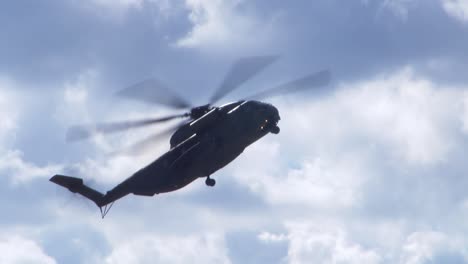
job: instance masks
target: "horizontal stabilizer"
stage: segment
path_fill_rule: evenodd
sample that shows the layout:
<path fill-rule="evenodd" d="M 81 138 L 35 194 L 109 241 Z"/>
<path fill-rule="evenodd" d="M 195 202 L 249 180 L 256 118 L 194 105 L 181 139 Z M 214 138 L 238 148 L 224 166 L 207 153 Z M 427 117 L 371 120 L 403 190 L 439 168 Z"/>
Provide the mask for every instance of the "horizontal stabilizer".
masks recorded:
<path fill-rule="evenodd" d="M 68 189 L 74 193 L 78 193 L 87 198 L 93 201 L 98 207 L 102 206 L 104 194 L 101 193 L 83 184 L 83 180 L 81 178 L 77 178 L 68 176 L 60 175 L 55 175 L 49 180 L 55 183 Z"/>

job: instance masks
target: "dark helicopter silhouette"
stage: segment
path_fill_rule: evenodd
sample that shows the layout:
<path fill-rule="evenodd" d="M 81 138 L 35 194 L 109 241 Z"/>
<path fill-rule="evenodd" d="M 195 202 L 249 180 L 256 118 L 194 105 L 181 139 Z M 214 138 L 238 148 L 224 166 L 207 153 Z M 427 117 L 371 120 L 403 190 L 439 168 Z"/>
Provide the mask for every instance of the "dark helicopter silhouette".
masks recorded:
<path fill-rule="evenodd" d="M 188 118 L 187 122 L 161 134 L 157 134 L 139 143 L 140 147 L 145 143 L 173 132 L 170 142 L 170 150 L 145 167 L 139 170 L 109 191 L 104 194 L 85 185 L 82 179 L 63 175 L 55 175 L 49 180 L 68 189 L 74 193 L 78 193 L 94 202 L 100 209 L 103 219 L 115 201 L 129 194 L 148 196 L 174 191 L 184 187 L 198 178 L 206 178 L 205 182 L 207 186 L 215 186 L 216 182 L 210 176 L 237 158 L 244 150 L 248 146 L 269 133 L 277 134 L 281 131 L 278 125 L 280 118 L 278 111 L 273 105 L 256 100 L 304 89 L 321 87 L 328 84 L 330 80 L 330 72 L 326 70 L 314 73 L 273 88 L 239 101 L 226 104 L 218 107 L 213 105 L 230 92 L 261 71 L 276 60 L 277 56 L 258 56 L 239 59 L 232 67 L 219 87 L 206 105 L 193 107 L 185 100 L 167 88 L 159 81 L 155 79 L 149 79 L 120 91 L 118 95 L 153 103 L 165 105 L 177 109 L 183 109 L 190 108 L 190 112 L 159 118 L 153 118 L 123 122 L 98 124 L 93 126 L 76 126 L 69 129 L 67 136 L 68 140 L 78 140 L 88 138 L 97 132 L 102 133 L 111 133 L 139 127 L 143 127 L 179 118 Z"/>

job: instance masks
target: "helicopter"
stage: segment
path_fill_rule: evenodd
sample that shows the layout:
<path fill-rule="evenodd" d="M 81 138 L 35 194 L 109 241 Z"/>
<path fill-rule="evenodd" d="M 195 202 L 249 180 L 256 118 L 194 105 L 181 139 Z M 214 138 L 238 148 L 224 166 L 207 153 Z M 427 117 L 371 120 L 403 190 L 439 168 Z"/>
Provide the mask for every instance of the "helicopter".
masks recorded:
<path fill-rule="evenodd" d="M 187 112 L 159 118 L 152 118 L 120 122 L 104 123 L 88 126 L 73 126 L 68 130 L 67 139 L 73 141 L 86 139 L 97 133 L 107 134 L 157 124 L 184 117 L 186 121 L 140 142 L 137 146 L 141 146 L 152 140 L 168 134 L 172 134 L 168 151 L 145 167 L 139 170 L 104 194 L 84 184 L 83 179 L 59 174 L 52 176 L 50 181 L 81 195 L 92 201 L 99 207 L 102 219 L 107 215 L 115 201 L 129 194 L 148 196 L 179 190 L 199 178 L 205 178 L 205 185 L 212 187 L 217 183 L 211 176 L 241 155 L 247 147 L 266 135 L 280 133 L 279 123 L 280 117 L 278 109 L 271 104 L 259 101 L 264 98 L 307 89 L 323 87 L 330 83 L 331 73 L 327 70 L 322 70 L 272 88 L 241 100 L 218 106 L 213 105 L 229 93 L 276 61 L 279 56 L 252 56 L 238 59 L 232 66 L 218 88 L 205 105 L 194 107 L 187 101 L 156 78 L 151 78 L 119 91 L 116 95 L 138 100 L 167 106 L 177 109 L 191 109 Z"/>

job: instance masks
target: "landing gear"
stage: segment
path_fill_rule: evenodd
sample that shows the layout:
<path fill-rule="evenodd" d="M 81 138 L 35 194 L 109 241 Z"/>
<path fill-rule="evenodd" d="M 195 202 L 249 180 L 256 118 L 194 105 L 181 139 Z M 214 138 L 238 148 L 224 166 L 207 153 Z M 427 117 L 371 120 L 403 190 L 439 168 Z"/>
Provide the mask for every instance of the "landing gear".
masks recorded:
<path fill-rule="evenodd" d="M 206 185 L 211 187 L 215 186 L 216 182 L 214 179 L 212 179 L 208 176 L 205 181 Z"/>

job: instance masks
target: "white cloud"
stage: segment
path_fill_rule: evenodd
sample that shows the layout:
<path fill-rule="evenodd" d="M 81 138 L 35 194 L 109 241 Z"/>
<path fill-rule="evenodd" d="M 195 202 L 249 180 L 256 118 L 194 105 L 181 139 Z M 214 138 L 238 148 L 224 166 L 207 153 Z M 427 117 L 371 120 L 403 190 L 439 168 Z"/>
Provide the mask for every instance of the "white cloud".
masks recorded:
<path fill-rule="evenodd" d="M 115 22 L 120 22 L 124 21 L 129 11 L 134 10 L 140 11 L 144 9 L 149 7 L 154 8 L 158 11 L 154 19 L 158 19 L 161 17 L 167 17 L 171 14 L 173 6 L 175 6 L 174 1 L 166 0 L 83 0 L 77 1 L 75 0 L 75 3 L 78 7 L 83 8 L 89 12 L 104 19 L 108 19 Z"/>
<path fill-rule="evenodd" d="M 90 1 L 96 4 L 108 8 L 120 8 L 125 9 L 135 7 L 139 9 L 144 1 L 144 0 L 96 0 L 92 0 Z"/>
<path fill-rule="evenodd" d="M 460 126 L 463 93 L 461 89 L 447 87 L 441 88 L 428 80 L 416 76 L 411 69 L 407 68 L 394 74 L 386 76 L 380 76 L 372 80 L 351 84 L 341 84 L 337 90 L 332 96 L 307 104 L 298 104 L 297 108 L 286 107 L 280 108 L 285 121 L 282 126 L 297 126 L 287 138 L 296 144 L 300 134 L 305 134 L 312 139 L 310 147 L 325 152 L 337 151 L 341 148 L 357 148 L 363 150 L 368 150 L 374 148 L 380 148 L 394 158 L 404 163 L 417 165 L 436 164 L 444 160 L 453 148 L 456 133 Z"/>
<path fill-rule="evenodd" d="M 0 174 L 8 176 L 13 184 L 27 183 L 27 182 L 37 178 L 47 178 L 61 170 L 62 166 L 60 165 L 49 165 L 41 167 L 29 162 L 24 160 L 20 151 L 16 150 L 10 150 L 1 156 L 0 163 Z"/>
<path fill-rule="evenodd" d="M 461 119 L 463 132 L 466 134 L 468 134 L 468 92 L 465 92 L 463 96 L 462 95 L 463 101 L 463 106 Z"/>
<path fill-rule="evenodd" d="M 272 14 L 267 18 L 262 18 L 257 14 L 248 1 L 242 0 L 188 0 L 180 1 L 158 0 L 88 0 L 86 1 L 75 1 L 78 7 L 83 8 L 99 17 L 113 21 L 121 22 L 125 20 L 129 11 L 133 10 L 140 11 L 151 8 L 155 25 L 158 25 L 160 21 L 167 22 L 169 18 L 183 19 L 178 15 L 189 13 L 187 18 L 191 23 L 191 27 L 187 29 L 187 33 L 172 44 L 180 47 L 199 48 L 205 50 L 213 51 L 222 50 L 223 52 L 230 51 L 242 50 L 246 48 L 256 48 L 260 47 L 264 48 L 264 44 L 271 40 L 273 33 L 279 26 L 277 22 L 280 16 L 277 14 Z"/>
<path fill-rule="evenodd" d="M 377 263 L 381 263 L 382 257 L 374 250 L 365 248 L 359 244 L 349 239 L 345 231 L 338 228 L 326 230 L 328 228 L 316 223 L 288 223 L 289 239 L 288 262 L 292 264 L 303 263 L 329 263 L 333 264 L 338 263 L 364 263 L 368 264 Z"/>
<path fill-rule="evenodd" d="M 132 240 L 120 241 L 115 246 L 111 254 L 106 259 L 106 263 L 112 264 L 155 263 L 201 263 L 205 264 L 214 263 L 231 263 L 227 256 L 227 251 L 223 237 L 216 234 L 208 234 L 206 235 L 196 235 L 181 237 L 167 237 L 144 235 L 140 236 L 136 239 Z"/>
<path fill-rule="evenodd" d="M 261 233 L 258 239 L 267 243 L 289 242 L 288 260 L 292 263 L 310 263 L 311 259 L 316 263 L 421 263 L 438 258 L 463 256 L 466 260 L 466 241 L 459 236 L 451 236 L 441 232 L 418 232 L 421 223 L 415 217 L 419 212 L 394 216 L 391 208 L 382 208 L 384 222 L 365 214 L 354 219 L 345 213 L 361 207 L 361 198 L 378 200 L 392 192 L 402 192 L 399 186 L 387 187 L 386 182 L 412 177 L 414 171 L 423 171 L 444 165 L 459 146 L 462 133 L 466 132 L 467 112 L 466 90 L 461 87 L 441 87 L 428 80 L 417 75 L 409 67 L 392 74 L 378 76 L 371 80 L 350 84 L 342 84 L 328 96 L 317 100 L 302 102 L 294 97 L 294 104 L 285 99 L 276 100 L 283 120 L 279 123 L 283 130 L 279 136 L 271 136 L 257 143 L 244 154 L 241 167 L 235 169 L 235 177 L 273 205 L 299 205 L 306 212 L 294 213 L 284 219 L 293 219 L 298 216 L 308 220 L 287 224 L 287 234 Z M 383 186 L 382 193 L 375 192 L 370 196 L 367 192 L 375 187 L 368 179 L 373 179 Z M 399 202 L 411 202 L 415 194 L 403 192 Z M 450 190 L 442 188 L 436 194 L 442 201 Z M 391 180 L 381 175 L 388 168 L 395 172 Z M 430 181 L 417 181 L 418 187 L 424 189 L 430 187 Z M 316 213 L 319 208 L 340 209 Z M 328 223 L 337 219 L 343 219 L 342 223 Z M 312 220 L 319 215 L 321 221 Z M 304 204 L 314 207 L 307 210 Z M 441 223 L 441 228 L 450 228 Z M 293 159 L 303 157 L 298 161 Z"/>
<path fill-rule="evenodd" d="M 16 86 L 12 81 L 7 78 L 0 76 L 0 150 L 6 147 L 5 145 L 10 145 L 14 139 L 15 131 L 17 127 L 18 118 L 20 113 L 20 108 L 18 103 L 17 95 L 14 93 Z"/>
<path fill-rule="evenodd" d="M 59 245 L 71 233 L 89 247 L 89 251 L 76 251 L 83 256 L 91 252 L 100 257 L 112 251 L 107 258 L 108 263 L 157 262 L 228 262 L 226 244 L 222 235 L 203 235 L 207 230 L 220 229 L 220 233 L 269 229 L 302 215 L 304 223 L 287 225 L 286 231 L 278 233 L 264 232 L 257 237 L 266 247 L 289 243 L 289 261 L 298 263 L 345 262 L 350 259 L 362 263 L 377 263 L 389 258 L 389 263 L 427 261 L 443 251 L 463 252 L 461 248 L 466 242 L 452 244 L 450 235 L 439 232 L 415 232 L 417 225 L 429 226 L 432 222 L 442 229 L 447 227 L 444 204 L 453 201 L 446 193 L 458 193 L 463 179 L 453 179 L 449 172 L 435 181 L 426 181 L 425 174 L 435 173 L 431 169 L 448 161 L 464 158 L 451 156 L 454 149 L 466 145 L 456 136 L 461 126 L 468 135 L 468 97 L 464 91 L 439 86 L 407 70 L 358 83 L 340 85 L 340 90 L 318 101 L 281 98 L 278 103 L 283 119 L 280 124 L 283 132 L 278 136 L 269 136 L 254 145 L 224 173 L 235 171 L 235 178 L 267 202 L 263 204 L 236 186 L 224 186 L 221 177 L 216 188 L 193 194 L 188 202 L 187 197 L 161 196 L 153 199 L 141 197 L 120 202 L 104 222 L 99 219 L 96 207 L 81 213 L 75 209 L 61 211 L 57 205 L 67 201 L 62 197 L 28 195 L 27 201 L 14 202 L 36 204 L 32 197 L 45 200 L 46 206 L 42 213 L 57 213 L 57 217 L 29 215 L 31 219 L 27 224 L 36 227 L 50 246 L 51 242 Z M 253 45 L 262 35 L 266 23 L 241 6 L 243 2 L 186 1 L 194 27 L 178 43 L 185 47 L 221 47 L 225 50 Z M 96 78 L 91 74 L 68 83 L 59 96 L 69 106 L 60 109 L 63 123 L 109 120 L 98 116 L 106 116 L 118 119 L 130 116 L 125 108 L 113 107 L 108 114 L 92 111 L 94 97 L 92 93 Z M 103 157 L 98 155 L 83 158 L 81 174 L 106 183 L 117 183 L 146 163 L 136 157 Z M 26 182 L 35 178 L 47 177 L 61 169 L 48 166 L 40 167 L 24 159 L 19 150 L 1 151 L 0 174 L 17 175 L 11 178 Z M 0 137 L 9 142 L 18 128 L 17 117 L 25 105 L 0 89 Z M 106 16 L 115 11 L 135 14 L 144 5 L 142 0 L 130 1 L 93 0 L 92 8 Z M 92 152 L 101 152 L 141 136 L 133 133 L 112 140 L 94 139 Z M 413 203 L 414 195 L 422 207 L 426 207 L 426 198 L 437 197 L 429 215 L 436 215 L 435 219 L 426 218 L 415 205 L 413 213 L 398 209 Z M 22 223 L 27 210 L 22 211 L 19 207 L 1 221 L 5 228 Z M 309 220 L 311 215 L 342 221 L 342 225 L 331 227 Z M 12 239 L 0 240 L 0 253 L 13 251 L 24 243 L 11 243 Z M 406 1 L 394 1 L 388 6 L 403 16 L 407 15 Z M 379 200 L 391 195 L 398 196 L 397 203 L 380 205 Z M 390 180 L 398 181 L 404 177 L 416 177 L 418 182 L 403 181 L 396 186 L 386 185 Z M 32 241 L 26 253 L 43 252 L 37 242 Z M 374 191 L 367 181 L 374 178 L 385 187 Z M 465 226 L 451 225 L 451 229 L 463 236 Z M 374 208 L 367 208 L 363 198 L 377 201 Z M 148 230 L 158 228 L 166 235 L 148 235 Z M 9 189 L 2 197 L 6 203 L 11 203 Z M 41 186 L 30 191 L 43 193 L 47 187 Z M 415 169 L 403 175 L 397 173 L 409 167 Z M 366 29 L 351 25 L 353 32 Z M 188 187 L 203 186 L 203 180 Z M 132 229 L 142 230 L 132 238 Z M 464 219 L 455 212 L 450 217 Z M 356 225 L 366 226 L 356 232 Z M 463 174 L 463 161 L 458 169 Z M 41 230 L 45 224 L 50 232 Z M 191 235 L 173 236 L 185 232 Z M 49 211 L 49 202 L 55 207 Z M 464 217 L 468 207 L 465 201 Z M 243 202 L 250 204 L 243 209 Z"/>
<path fill-rule="evenodd" d="M 262 233 L 258 235 L 258 239 L 263 242 L 270 243 L 274 243 L 287 241 L 288 238 L 287 235 L 283 234 L 275 234 L 268 232 L 262 232 Z"/>
<path fill-rule="evenodd" d="M 78 1 L 74 0 L 73 3 L 79 8 L 81 8 L 86 11 L 101 18 L 116 22 L 121 22 L 126 16 L 128 11 L 134 9 L 139 10 L 142 6 L 145 0 L 117 0 L 113 1 L 105 0 L 88 0 L 84 1 L 80 0 Z"/>
<path fill-rule="evenodd" d="M 410 10 L 411 5 L 417 2 L 417 0 L 383 0 L 382 3 L 382 8 L 384 8 L 392 11 L 395 15 L 404 20 L 408 19 L 409 8 Z"/>
<path fill-rule="evenodd" d="M 87 89 L 83 87 L 81 87 L 67 86 L 65 90 L 65 102 L 68 104 L 82 104 L 86 101 L 88 94 Z"/>
<path fill-rule="evenodd" d="M 288 103 L 288 99 L 277 100 L 282 117 L 282 133 L 277 136 L 271 135 L 250 147 L 235 163 L 240 165 L 231 167 L 225 172 L 233 172 L 235 178 L 276 208 L 283 208 L 291 205 L 305 208 L 303 215 L 314 215 L 315 209 L 331 209 L 331 211 L 319 211 L 327 215 L 334 213 L 346 219 L 341 213 L 360 205 L 365 194 L 362 186 L 382 169 L 382 164 L 396 166 L 403 170 L 408 167 L 422 168 L 442 164 L 457 143 L 457 138 L 452 135 L 462 128 L 465 94 L 462 89 L 441 88 L 426 79 L 419 77 L 409 68 L 392 74 L 380 76 L 368 81 L 349 84 L 339 84 L 340 88 L 327 97 L 307 102 L 294 98 L 295 104 Z M 376 238 L 370 239 L 367 244 L 357 241 L 362 235 L 353 235 L 346 225 L 322 230 L 313 225 L 288 225 L 289 233 L 276 235 L 268 232 L 263 233 L 257 238 L 266 243 L 290 242 L 290 260 L 294 263 L 300 263 L 312 257 L 319 257 L 326 263 L 346 263 L 345 258 L 351 256 L 362 263 L 380 263 L 384 250 L 397 248 L 398 242 L 403 243 L 407 233 L 399 227 Z M 121 259 L 130 263 L 142 261 L 142 257 L 154 251 L 154 259 L 166 260 L 172 253 L 172 241 L 184 238 L 145 236 L 131 240 L 127 243 L 113 246 L 113 252 L 107 259 L 109 263 L 117 263 Z M 142 159 L 133 157 L 103 157 L 84 160 L 80 165 L 81 173 L 102 182 L 115 183 L 128 176 L 136 169 L 144 165 Z M 215 240 L 223 244 L 222 240 L 200 236 L 191 236 L 186 240 L 187 246 L 206 240 L 206 247 L 210 248 Z M 218 216 L 211 212 L 204 221 L 216 223 L 220 219 L 228 219 L 225 215 Z M 121 136 L 118 145 L 135 138 L 135 133 Z M 272 221 L 287 221 L 294 216 L 282 214 Z M 392 260 L 398 259 L 402 250 L 400 246 L 392 255 Z M 190 256 L 192 251 L 180 254 L 180 263 Z M 207 259 L 225 260 L 222 257 L 209 253 Z M 223 231 L 233 227 L 225 223 L 217 228 Z M 379 223 L 371 222 L 368 229 L 375 230 Z M 117 117 L 122 109 L 118 109 L 108 115 Z M 377 241 L 384 239 L 392 241 L 387 244 Z M 367 247 L 379 245 L 380 250 Z M 307 235 L 301 236 L 302 230 Z"/>
<path fill-rule="evenodd" d="M 379 0 L 383 2 L 381 5 L 383 9 L 386 9 L 391 11 L 397 16 L 404 20 L 407 19 L 411 8 L 415 7 L 415 6 L 426 2 L 427 1 L 415 0 Z M 468 22 L 468 0 L 440 0 L 442 7 L 446 13 L 461 22 L 466 23 Z M 361 0 L 366 4 L 373 0 Z"/>
<path fill-rule="evenodd" d="M 338 106 L 342 105 L 346 109 L 342 114 L 350 120 L 350 124 L 354 123 L 352 130 L 365 135 L 371 143 L 383 143 L 388 149 L 408 163 L 421 164 L 431 164 L 443 161 L 453 147 L 452 132 L 457 129 L 461 104 L 460 97 L 460 90 L 447 87 L 441 89 L 431 82 L 416 76 L 411 69 L 407 68 L 399 73 L 367 82 L 352 85 L 349 89 L 345 89 L 337 94 Z"/>
<path fill-rule="evenodd" d="M 431 260 L 439 254 L 450 253 L 456 253 L 464 257 L 464 260 L 468 262 L 468 252 L 466 248 L 466 243 L 458 238 L 452 236 L 450 237 L 443 233 L 432 231 L 425 232 L 415 232 L 409 235 L 403 247 L 403 252 L 401 263 L 410 264 L 421 264 L 426 263 Z"/>
<path fill-rule="evenodd" d="M 169 209 L 164 209 L 166 222 L 178 222 L 166 230 L 164 235 L 147 235 L 148 226 L 138 227 L 142 234 L 130 238 L 131 231 L 114 231 L 132 225 L 136 222 L 109 219 L 103 234 L 111 244 L 112 252 L 105 260 L 109 263 L 140 263 L 148 259 L 156 261 L 183 263 L 200 259 L 200 263 L 230 263 L 223 235 L 203 235 L 206 226 L 214 225 L 221 233 L 255 227 L 267 231 L 269 226 L 291 221 L 297 214 L 307 217 L 320 214 L 331 219 L 342 218 L 344 222 L 350 220 L 348 213 L 354 209 L 359 210 L 368 189 L 361 188 L 382 169 L 382 164 L 392 160 L 390 166 L 424 168 L 442 164 L 457 143 L 456 131 L 462 128 L 462 122 L 466 116 L 462 111 L 466 105 L 466 94 L 461 89 L 441 88 L 418 76 L 411 70 L 407 69 L 390 75 L 379 76 L 372 80 L 344 85 L 327 97 L 306 102 L 294 97 L 294 105 L 284 98 L 277 101 L 282 117 L 282 133 L 276 137 L 272 135 L 256 143 L 243 154 L 233 167 L 223 173 L 233 171 L 236 179 L 268 202 L 277 213 L 269 220 L 249 211 L 232 213 L 232 217 L 222 210 L 212 209 L 209 205 L 203 210 L 188 202 L 182 210 L 178 208 L 177 217 L 184 216 L 188 210 L 194 210 L 192 225 L 187 230 L 197 232 L 187 236 L 166 235 L 182 224 L 170 216 Z M 386 219 L 390 224 L 379 230 L 382 224 L 364 214 L 356 217 L 368 225 L 359 234 L 354 223 L 333 226 L 310 220 L 286 225 L 287 232 L 276 234 L 266 231 L 260 234 L 257 238 L 268 246 L 274 243 L 289 243 L 288 259 L 292 263 L 309 263 L 312 258 L 318 263 L 348 263 L 350 259 L 358 263 L 380 263 L 388 259 L 392 262 L 422 259 L 446 251 L 430 246 L 433 253 L 424 253 L 425 243 L 419 241 L 418 236 L 393 223 L 400 221 L 390 214 Z M 144 165 L 146 158 L 124 157 L 85 158 L 80 165 L 80 173 L 102 182 L 115 183 L 128 176 L 136 169 Z M 11 166 L 17 168 L 18 179 L 26 181 L 34 177 L 48 176 L 61 169 L 50 167 L 40 168 L 23 160 L 19 152 L 9 152 L 10 160 L 2 165 L 14 171 Z M 85 109 L 90 98 L 81 82 L 71 82 L 60 95 L 70 103 Z M 137 116 L 142 113 L 121 114 L 122 109 L 110 109 L 109 117 Z M 115 145 L 131 141 L 138 134 L 124 134 Z M 113 243 L 116 233 L 127 241 L 121 243 Z M 80 219 L 96 217 L 93 207 L 90 215 L 80 215 Z M 301 209 L 300 213 L 284 210 L 294 206 Z M 459 253 L 460 243 L 448 248 Z M 141 217 L 149 217 L 149 213 L 141 211 Z M 102 222 L 94 222 L 100 231 Z M 402 202 L 409 198 L 402 192 Z M 97 143 L 94 152 L 102 151 Z M 406 177 L 407 175 L 394 175 L 391 177 Z"/>
<path fill-rule="evenodd" d="M 391 12 L 403 21 L 407 21 L 411 9 L 420 8 L 422 4 L 427 4 L 425 3 L 429 1 L 415 0 L 376 0 L 381 2 L 381 10 L 387 10 Z M 463 23 L 468 23 L 468 0 L 439 0 L 445 12 L 450 16 L 458 20 Z M 366 5 L 375 0 L 360 0 Z"/>
<path fill-rule="evenodd" d="M 17 236 L 11 236 L 9 237 L 0 237 L 0 263 L 7 264 L 55 264 L 56 262 L 53 258 L 47 255 L 35 241 L 21 237 Z"/>
<path fill-rule="evenodd" d="M 326 220 L 309 219 L 305 221 L 288 222 L 286 226 L 287 234 L 262 233 L 259 237 L 262 241 L 269 243 L 288 242 L 288 263 L 343 263 L 386 263 L 419 264 L 427 263 L 436 259 L 454 259 L 468 261 L 468 251 L 466 247 L 466 240 L 462 234 L 449 235 L 445 233 L 436 231 L 412 231 L 403 225 L 394 225 L 389 231 L 382 228 L 375 222 L 371 225 L 363 224 L 363 229 L 356 228 L 356 224 L 348 219 L 342 223 Z M 370 236 L 371 240 L 363 239 Z M 400 234 L 396 236 L 392 232 Z M 360 239 L 361 241 L 356 240 L 352 238 Z"/>
<path fill-rule="evenodd" d="M 91 97 L 90 91 L 97 88 L 99 86 L 100 76 L 99 72 L 94 69 L 88 69 L 78 74 L 74 80 L 65 82 L 59 91 L 58 97 L 59 104 L 57 104 L 57 108 L 54 116 L 58 121 L 67 125 L 86 122 L 89 122 L 90 116 L 88 110 Z"/>
<path fill-rule="evenodd" d="M 0 80 L 0 175 L 5 175 L 10 178 L 11 182 L 15 184 L 23 183 L 38 177 L 50 176 L 52 171 L 59 168 L 59 166 L 53 165 L 42 167 L 37 166 L 24 160 L 21 151 L 15 150 L 14 145 L 15 136 L 19 127 L 19 117 L 22 111 L 26 111 L 21 106 L 20 101 L 27 105 L 26 101 L 28 100 L 25 94 L 20 92 L 17 84 L 10 80 L 2 77 Z"/>
<path fill-rule="evenodd" d="M 116 184 L 122 181 L 144 166 L 148 163 L 146 159 L 124 156 L 117 156 L 113 157 L 104 155 L 104 157 L 87 158 L 83 161 L 78 164 L 74 165 L 79 172 L 79 174 L 88 179 L 96 180 L 102 183 L 112 184 Z"/>
<path fill-rule="evenodd" d="M 372 80 L 351 84 L 343 84 L 330 96 L 312 101 L 302 102 L 296 98 L 294 103 L 279 99 L 277 105 L 283 118 L 279 124 L 283 131 L 277 136 L 270 135 L 249 147 L 239 159 L 240 166 L 231 169 L 235 178 L 271 204 L 296 204 L 307 205 L 317 209 L 333 210 L 339 208 L 349 208 L 361 205 L 364 194 L 362 188 L 368 181 L 380 175 L 380 171 L 389 166 L 400 172 L 409 169 L 419 169 L 437 166 L 447 161 L 449 156 L 457 147 L 462 125 L 463 90 L 448 87 L 440 88 L 431 82 L 416 76 L 411 69 L 406 69 L 387 76 L 380 76 Z"/>
<path fill-rule="evenodd" d="M 185 3 L 190 12 L 189 18 L 194 26 L 189 33 L 177 42 L 177 45 L 184 47 L 200 47 L 210 49 L 224 47 L 223 50 L 236 50 L 248 47 L 256 46 L 268 39 L 272 26 L 273 20 L 267 21 L 262 21 L 253 14 L 249 13 L 244 9 L 238 7 L 246 3 L 241 0 L 186 0 Z"/>
<path fill-rule="evenodd" d="M 448 14 L 461 21 L 461 22 L 468 23 L 468 0 L 441 0 L 443 5 L 443 7 Z"/>
<path fill-rule="evenodd" d="M 404 22 L 407 21 L 410 12 L 412 8 L 413 8 L 418 4 L 424 2 L 419 0 L 361 0 L 361 4 L 367 5 L 377 2 L 379 7 L 377 15 L 382 15 L 384 11 L 389 12 L 394 16 Z"/>
<path fill-rule="evenodd" d="M 282 166 L 282 155 L 279 145 L 259 142 L 246 152 L 239 162 L 242 166 L 234 168 L 234 177 L 242 183 L 248 185 L 253 191 L 258 193 L 269 202 L 273 204 L 299 204 L 312 206 L 318 208 L 327 209 L 352 206 L 359 198 L 359 193 L 358 189 L 364 178 L 364 177 L 370 173 L 362 171 L 362 161 L 351 157 L 346 160 L 335 160 L 330 157 L 306 157 L 304 161 L 300 161 L 297 169 L 286 168 Z"/>

